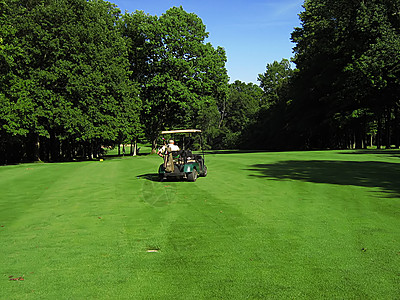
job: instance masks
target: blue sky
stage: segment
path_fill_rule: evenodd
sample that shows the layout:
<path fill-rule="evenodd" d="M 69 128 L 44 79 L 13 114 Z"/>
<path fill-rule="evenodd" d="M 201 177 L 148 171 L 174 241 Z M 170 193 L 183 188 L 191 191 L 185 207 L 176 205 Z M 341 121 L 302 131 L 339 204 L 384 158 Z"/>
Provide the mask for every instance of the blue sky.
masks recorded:
<path fill-rule="evenodd" d="M 209 33 L 208 41 L 215 47 L 220 46 L 226 49 L 228 61 L 226 65 L 231 82 L 238 80 L 245 82 L 252 82 L 258 84 L 257 80 L 258 74 L 265 72 L 266 64 L 275 61 L 281 61 L 282 57 L 288 59 L 293 56 L 292 49 L 294 45 L 290 40 L 290 35 L 294 28 L 300 26 L 298 15 L 302 10 L 303 0 L 181 0 L 109 0 L 120 8 L 123 13 L 126 9 L 129 13 L 139 9 L 151 15 L 159 16 L 171 7 L 176 6 L 181 6 L 188 12 L 193 12 L 201 18 L 206 26 Z"/>

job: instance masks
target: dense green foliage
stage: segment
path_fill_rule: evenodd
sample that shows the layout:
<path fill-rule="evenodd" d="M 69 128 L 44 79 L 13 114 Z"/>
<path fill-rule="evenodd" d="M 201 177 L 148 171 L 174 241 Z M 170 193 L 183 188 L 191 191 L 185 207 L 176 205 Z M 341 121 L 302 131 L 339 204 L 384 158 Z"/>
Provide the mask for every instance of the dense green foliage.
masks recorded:
<path fill-rule="evenodd" d="M 200 18 L 179 8 L 173 7 L 160 17 L 146 15 L 143 11 L 122 15 L 114 5 L 104 1 L 67 0 L 25 1 L 8 0 L 1 2 L 0 24 L 1 28 L 0 50 L 1 78 L 0 99 L 1 103 L 0 120 L 0 164 L 23 160 L 62 160 L 77 157 L 92 157 L 99 154 L 102 146 L 134 141 L 145 136 L 155 144 L 160 130 L 175 127 L 201 127 L 211 137 L 214 130 L 213 124 L 218 122 L 219 116 L 218 106 L 227 99 L 228 87 L 228 76 L 225 68 L 226 56 L 224 49 L 204 42 L 208 35 Z"/>
<path fill-rule="evenodd" d="M 282 59 L 281 63 L 276 61 L 270 64 L 267 64 L 265 73 L 259 74 L 258 78 L 263 89 L 263 93 L 261 97 L 259 109 L 253 115 L 247 127 L 242 131 L 240 147 L 246 149 L 292 149 L 297 147 L 295 135 L 289 138 L 287 137 L 292 134 L 294 125 L 288 114 L 288 108 L 292 101 L 290 97 L 291 87 L 291 82 L 294 72 L 287 59 Z"/>
<path fill-rule="evenodd" d="M 293 64 L 287 58 L 267 64 L 265 73 L 257 75 L 261 86 L 238 81 L 229 84 L 225 65 L 227 60 L 225 50 L 205 42 L 209 35 L 201 19 L 195 14 L 184 11 L 182 7 L 172 7 L 159 17 L 149 15 L 142 11 L 122 14 L 116 6 L 102 0 L 38 0 L 32 1 L 0 0 L 0 164 L 25 160 L 63 160 L 75 157 L 91 157 L 99 154 L 102 146 L 137 141 L 150 142 L 155 149 L 160 130 L 192 127 L 203 130 L 207 146 L 214 149 L 235 148 L 270 149 L 363 148 L 373 145 L 387 148 L 400 146 L 400 67 L 400 1 L 382 1 L 306 0 L 300 16 L 301 26 L 294 29 L 291 41 L 295 42 Z"/>
<path fill-rule="evenodd" d="M 304 11 L 300 13 L 301 27 L 295 29 L 292 35 L 295 56 L 293 60 L 297 67 L 293 75 L 281 73 L 290 80 L 284 81 L 286 86 L 282 91 L 282 85 L 272 77 L 260 76 L 261 85 L 269 96 L 273 104 L 269 109 L 260 111 L 260 118 L 252 127 L 259 129 L 254 138 L 267 140 L 263 148 L 309 149 L 314 148 L 364 148 L 374 143 L 377 147 L 400 146 L 400 100 L 399 96 L 400 83 L 399 79 L 400 53 L 400 1 L 374 1 L 316 0 L 305 0 Z M 271 93 L 271 86 L 281 89 L 281 94 Z M 279 65 L 275 63 L 268 66 L 270 70 Z M 280 103 L 274 103 L 278 98 Z"/>
<path fill-rule="evenodd" d="M 210 43 L 204 43 L 209 34 L 205 31 L 205 26 L 200 18 L 194 14 L 185 12 L 182 8 L 173 7 L 159 17 L 147 15 L 141 11 L 123 15 L 122 26 L 123 35 L 127 37 L 129 42 L 129 54 L 132 72 L 132 79 L 138 82 L 141 88 L 141 97 L 143 101 L 142 120 L 145 130 L 146 136 L 152 141 L 154 146 L 160 130 L 171 128 L 192 127 L 199 127 L 209 133 L 211 120 L 216 114 L 209 116 L 210 111 L 217 113 L 219 104 L 226 99 L 228 79 L 227 72 L 225 68 L 226 56 L 224 49 L 220 47 L 214 49 Z"/>
<path fill-rule="evenodd" d="M 80 154 L 90 156 L 99 152 L 100 146 L 123 137 L 130 138 L 136 135 L 138 118 L 139 101 L 136 87 L 129 79 L 129 67 L 125 42 L 115 25 L 119 17 L 119 11 L 114 5 L 101 1 L 15 1 L 11 0 L 4 3 L 6 19 L 13 31 L 2 38 L 4 43 L 15 46 L 17 51 L 7 52 L 2 64 L 7 65 L 2 75 L 0 92 L 2 101 L 0 119 L 1 141 L 3 162 L 12 161 L 12 154 L 16 155 L 15 160 L 22 156 L 34 160 L 39 158 L 49 160 L 67 159 Z"/>
<path fill-rule="evenodd" d="M 205 155 L 210 172 L 207 177 L 198 179 L 196 183 L 151 181 L 162 160 L 155 156 L 143 156 L 92 162 L 40 164 L 27 164 L 0 167 L 0 287 L 2 299 L 244 299 L 397 299 L 399 294 L 400 181 L 396 173 L 400 172 L 400 151 L 337 151 L 233 153 Z M 157 253 L 146 251 L 159 249 Z"/>
<path fill-rule="evenodd" d="M 229 85 L 229 91 L 228 96 L 225 101 L 221 102 L 219 109 L 220 114 L 218 126 L 215 131 L 216 134 L 213 141 L 214 148 L 227 149 L 235 149 L 243 147 L 243 136 L 246 130 L 253 122 L 253 120 L 263 103 L 265 97 L 262 89 L 256 85 L 251 83 L 247 84 L 239 81 L 236 81 Z"/>
<path fill-rule="evenodd" d="M 265 103 L 269 107 L 276 104 L 281 101 L 285 101 L 288 97 L 287 93 L 289 81 L 293 75 L 293 71 L 290 65 L 290 61 L 286 59 L 282 59 L 279 63 L 276 61 L 266 66 L 266 72 L 263 74 L 259 74 L 258 79 L 260 82 L 260 87 L 264 90 L 265 94 Z"/>

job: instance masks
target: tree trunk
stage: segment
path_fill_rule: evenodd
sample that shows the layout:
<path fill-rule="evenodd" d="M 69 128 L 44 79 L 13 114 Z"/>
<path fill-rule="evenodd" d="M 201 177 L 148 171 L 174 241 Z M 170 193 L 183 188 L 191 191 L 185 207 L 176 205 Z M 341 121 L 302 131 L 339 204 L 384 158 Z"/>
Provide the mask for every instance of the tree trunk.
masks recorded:
<path fill-rule="evenodd" d="M 73 155 L 72 152 L 72 144 L 70 140 L 66 139 L 62 142 L 62 150 L 64 159 L 69 160 L 71 160 Z"/>
<path fill-rule="evenodd" d="M 399 137 L 400 131 L 399 112 L 398 106 L 396 104 L 394 110 L 393 130 L 393 136 L 395 147 L 398 149 L 400 146 L 400 135 Z"/>
<path fill-rule="evenodd" d="M 385 130 L 386 134 L 385 141 L 386 149 L 390 149 L 391 147 L 391 113 L 390 109 L 387 109 L 386 114 Z"/>
<path fill-rule="evenodd" d="M 41 161 L 40 156 L 40 138 L 38 134 L 34 134 L 33 147 L 33 161 Z"/>
<path fill-rule="evenodd" d="M 53 130 L 49 130 L 50 135 L 49 144 L 50 160 L 53 161 L 59 161 L 60 157 L 60 145 L 58 140 Z"/>
<path fill-rule="evenodd" d="M 378 119 L 378 126 L 376 138 L 376 143 L 377 149 L 381 149 L 381 144 L 382 128 L 382 123 L 381 116 L 379 116 Z"/>
<path fill-rule="evenodd" d="M 94 156 L 93 146 L 93 142 L 90 142 L 89 147 L 89 153 L 90 151 L 89 159 L 92 160 L 93 160 Z"/>
<path fill-rule="evenodd" d="M 157 151 L 157 139 L 153 139 L 152 144 L 152 153 L 156 153 Z"/>
<path fill-rule="evenodd" d="M 137 139 L 135 138 L 131 143 L 131 152 L 133 156 L 136 156 L 137 154 Z M 132 148 L 133 145 L 133 150 Z"/>

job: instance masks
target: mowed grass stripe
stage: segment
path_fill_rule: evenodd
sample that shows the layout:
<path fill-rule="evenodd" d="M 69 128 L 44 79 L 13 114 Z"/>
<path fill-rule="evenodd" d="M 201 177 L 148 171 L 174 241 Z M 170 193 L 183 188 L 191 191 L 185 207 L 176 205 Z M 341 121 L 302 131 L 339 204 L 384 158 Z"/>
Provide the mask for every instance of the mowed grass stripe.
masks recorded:
<path fill-rule="evenodd" d="M 349 287 L 357 294 L 364 295 L 364 290 L 368 285 L 379 287 L 374 268 L 368 267 L 370 256 L 366 259 L 367 265 L 365 269 L 359 269 L 363 246 L 376 247 L 382 240 L 375 244 L 375 236 L 371 240 L 358 238 L 364 236 L 356 229 L 362 224 L 369 224 L 370 220 L 367 213 L 377 205 L 365 207 L 365 203 L 376 203 L 363 188 L 355 186 L 344 192 L 340 186 L 291 181 L 278 182 L 279 188 L 273 189 L 274 182 L 269 182 L 270 187 L 267 197 L 259 194 L 255 198 L 249 197 L 248 188 L 240 192 L 241 181 L 247 176 L 237 175 L 239 182 L 233 182 L 219 176 L 213 177 L 211 171 L 206 190 L 197 194 L 206 195 L 210 202 L 218 203 L 218 207 L 210 207 L 214 214 L 219 209 L 242 204 L 246 209 L 241 210 L 247 217 L 238 217 L 246 223 L 246 230 L 251 238 L 246 242 L 242 241 L 246 233 L 235 234 L 241 226 L 233 223 L 228 233 L 233 238 L 228 242 L 220 235 L 224 227 L 214 221 L 207 224 L 213 233 L 208 236 L 207 241 L 213 241 L 213 251 L 206 249 L 199 235 L 194 234 L 190 241 L 191 257 L 201 257 L 206 253 L 218 257 L 217 261 L 211 260 L 209 268 L 205 266 L 205 259 L 199 259 L 202 263 L 200 268 L 185 268 L 196 273 L 196 285 L 206 281 L 205 287 L 213 282 L 220 287 L 219 291 L 223 294 L 232 296 L 249 293 L 252 288 L 265 282 L 265 277 L 253 276 L 261 269 L 248 267 L 249 263 L 244 257 L 252 257 L 258 251 L 263 259 L 262 271 L 269 270 L 270 282 L 269 288 L 257 289 L 254 296 L 277 295 L 284 295 L 292 291 L 299 290 L 298 286 L 311 285 L 306 289 L 310 295 L 345 295 Z M 158 264 L 156 274 L 168 274 L 167 278 L 176 278 L 176 293 L 183 289 L 187 292 L 207 293 L 207 289 L 194 289 L 190 286 L 180 287 L 181 277 L 187 275 L 189 271 L 182 273 L 178 269 L 174 275 L 171 266 L 179 265 L 179 255 L 175 263 L 167 264 L 168 269 L 160 273 Z M 227 277 L 226 266 L 233 266 L 243 270 L 248 270 L 251 275 L 243 276 L 244 280 L 238 285 L 237 278 L 231 279 L 231 284 L 227 287 L 221 279 Z M 246 267 L 240 268 L 240 263 L 232 261 L 232 257 L 238 257 L 237 244 L 245 249 L 246 256 L 240 258 Z M 394 243 L 384 246 L 391 249 L 391 253 L 374 253 L 377 256 L 389 254 L 391 259 L 395 259 Z M 188 233 L 191 222 L 178 224 L 176 231 L 180 229 Z M 204 192 L 208 190 L 217 191 L 220 196 L 218 200 Z M 253 214 L 257 217 L 259 226 L 245 219 Z M 194 226 L 200 227 L 202 232 L 206 231 L 204 223 L 193 222 Z M 261 212 L 248 206 L 250 200 L 258 208 L 265 208 Z M 343 209 L 341 205 L 348 207 L 349 203 L 356 211 L 347 212 L 347 208 Z M 317 273 L 323 280 L 317 283 L 313 280 Z M 235 173 L 238 167 L 230 164 L 230 172 Z M 275 261 L 275 268 L 269 268 L 268 262 Z M 354 213 L 362 213 L 356 220 L 352 218 Z M 383 215 L 375 221 L 380 222 L 388 216 Z M 188 214 L 193 216 L 194 208 L 190 207 Z M 213 268 L 222 270 L 213 275 Z M 197 259 L 191 259 L 190 263 L 195 265 Z M 198 276 L 206 269 L 204 277 Z M 199 180 L 196 187 L 203 187 Z M 265 183 L 258 183 L 265 189 Z M 357 288 L 357 282 L 363 283 Z M 247 281 L 247 288 L 242 287 Z M 334 281 L 335 289 L 331 288 Z M 371 227 L 376 225 L 373 221 Z M 212 164 L 212 158 L 208 161 Z M 225 258 L 229 260 L 227 265 Z M 238 159 L 233 159 L 237 163 Z"/>
<path fill-rule="evenodd" d="M 265 232 L 263 249 L 271 255 L 267 259 L 278 260 L 279 269 L 274 275 L 284 274 L 290 284 L 286 288 L 297 289 L 295 279 L 307 278 L 308 270 L 317 269 L 322 280 L 312 283 L 316 288 L 309 289 L 310 293 L 329 290 L 328 295 L 333 289 L 327 288 L 325 283 L 335 281 L 335 287 L 351 286 L 363 295 L 366 284 L 378 289 L 378 278 L 385 278 L 389 274 L 392 292 L 397 290 L 395 283 L 399 280 L 394 276 L 396 267 L 385 274 L 381 270 L 377 273 L 372 265 L 384 264 L 389 259 L 393 262 L 397 260 L 396 245 L 399 231 L 398 224 L 399 200 L 386 199 L 387 194 L 378 193 L 378 189 L 368 189 L 355 185 L 353 180 L 341 177 L 340 185 L 306 182 L 288 178 L 284 180 L 272 177 L 273 169 L 270 177 L 266 177 L 264 181 L 251 184 L 245 180 L 258 173 L 254 172 L 245 176 L 238 176 L 239 182 L 227 181 L 227 186 L 234 191 L 234 196 L 229 198 L 230 202 L 242 207 L 241 211 L 261 224 L 259 232 Z M 229 158 L 231 172 L 239 171 L 241 165 L 254 165 L 254 156 L 251 163 L 246 161 L 246 155 Z M 378 175 L 386 177 L 381 182 L 395 182 L 399 180 L 388 172 Z M 370 254 L 360 258 L 361 248 L 374 249 L 372 261 Z M 298 160 L 299 153 L 285 153 L 280 156 L 292 160 Z M 328 160 L 340 160 L 342 154 L 330 152 Z M 306 159 L 311 161 L 314 156 L 320 156 L 324 153 L 310 153 Z M 260 155 L 262 163 L 268 162 L 270 155 Z M 359 156 L 347 156 L 345 160 L 359 160 Z M 249 183 L 249 188 L 239 191 L 244 182 Z M 329 180 L 334 169 L 327 169 L 326 172 Z M 268 245 L 272 239 L 273 252 L 268 252 Z M 251 189 L 259 190 L 264 192 L 252 194 Z M 357 282 L 362 282 L 361 287 L 357 289 Z M 224 189 L 220 182 L 215 184 Z M 282 171 L 290 173 L 290 168 Z M 334 276 L 342 273 L 347 276 Z M 323 285 L 318 288 L 319 281 Z M 337 291 L 341 295 L 342 288 Z M 333 274 L 331 269 L 337 269 Z M 271 177 L 275 180 L 266 180 Z M 325 180 L 320 178 L 320 183 Z M 229 192 L 225 188 L 224 193 Z"/>
<path fill-rule="evenodd" d="M 2 278 L 0 288 L 8 298 L 129 298 L 146 299 L 233 298 L 379 298 L 382 294 L 394 299 L 399 291 L 399 200 L 396 185 L 398 179 L 387 168 L 397 169 L 399 165 L 397 154 L 359 154 L 328 151 L 324 152 L 250 153 L 213 154 L 206 157 L 210 175 L 195 182 L 157 182 L 152 180 L 161 161 L 154 156 L 117 159 L 95 162 L 9 166 L 0 168 L 1 187 L 5 196 L 0 196 L 1 247 L 0 258 Z M 363 163 L 362 156 L 368 163 L 358 172 L 343 167 Z M 8 281 L 10 275 L 26 276 L 23 282 Z M 373 172 L 377 165 L 382 174 Z M 337 171 L 342 171 L 342 178 L 337 178 Z M 370 186 L 376 178 L 377 187 Z M 31 178 L 29 170 L 37 174 Z"/>
<path fill-rule="evenodd" d="M 138 192 L 125 193 L 118 188 L 128 181 L 131 169 L 127 170 L 122 161 L 94 163 L 55 164 L 43 165 L 33 165 L 28 168 L 37 171 L 31 179 L 26 179 L 24 166 L 19 165 L 22 179 L 18 178 L 8 194 L 13 194 L 13 201 L 9 203 L 8 210 L 3 212 L 6 220 L 7 216 L 14 215 L 14 203 L 25 207 L 18 215 L 13 217 L 11 222 L 5 222 L 4 238 L 6 247 L 2 247 L 4 260 L 4 265 L 10 266 L 17 265 L 17 268 L 8 268 L 4 270 L 6 274 L 22 273 L 36 283 L 50 281 L 41 292 L 46 295 L 59 295 L 64 292 L 72 293 L 67 283 L 76 282 L 78 288 L 76 296 L 90 295 L 94 291 L 102 287 L 102 278 L 106 277 L 101 269 L 102 261 L 101 257 L 110 257 L 118 253 L 121 233 L 121 220 L 127 216 L 121 213 L 130 201 L 134 203 Z M 85 290 L 78 289 L 89 285 L 95 281 L 94 289 Z M 116 278 L 115 269 L 110 279 Z M 103 222 L 109 225 L 104 227 Z M 2 191 L 8 191 L 6 187 Z M 28 194 L 29 189 L 33 192 Z M 21 188 L 22 192 L 18 193 Z"/>

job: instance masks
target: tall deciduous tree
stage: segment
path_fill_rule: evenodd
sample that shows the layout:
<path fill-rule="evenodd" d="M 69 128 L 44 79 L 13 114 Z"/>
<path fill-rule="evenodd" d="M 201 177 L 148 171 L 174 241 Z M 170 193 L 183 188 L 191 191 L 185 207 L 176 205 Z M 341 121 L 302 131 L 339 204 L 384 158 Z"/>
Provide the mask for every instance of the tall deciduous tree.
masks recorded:
<path fill-rule="evenodd" d="M 378 122 L 388 125 L 391 122 L 379 120 L 379 107 L 388 107 L 391 116 L 393 111 L 393 103 L 397 103 L 396 91 L 398 84 L 395 79 L 399 53 L 395 51 L 399 33 L 398 1 L 368 1 L 306 0 L 304 4 L 305 11 L 299 15 L 303 25 L 292 32 L 292 40 L 296 43 L 294 61 L 299 69 L 295 79 L 296 96 L 294 108 L 299 112 L 296 117 L 305 143 L 312 147 L 365 147 L 365 136 L 372 127 L 371 113 Z M 386 138 L 390 136 L 390 132 L 386 132 Z M 383 129 L 378 130 L 383 134 Z"/>
<path fill-rule="evenodd" d="M 16 56 L 14 60 L 16 66 L 12 73 L 16 75 L 10 79 L 6 97 L 16 112 L 22 111 L 27 120 L 20 119 L 18 123 L 27 133 L 27 138 L 36 150 L 40 144 L 41 155 L 45 159 L 55 159 L 73 156 L 80 151 L 88 155 L 92 155 L 99 151 L 101 144 L 118 140 L 120 136 L 133 136 L 137 128 L 139 101 L 137 89 L 129 79 L 129 68 L 125 41 L 115 25 L 121 13 L 114 5 L 107 2 L 78 0 L 21 1 L 9 0 L 10 12 L 8 17 L 15 30 L 12 42 L 21 49 L 22 55 Z M 40 154 L 36 151 L 26 151 L 34 153 Z"/>
<path fill-rule="evenodd" d="M 214 145 L 218 148 L 227 148 L 236 149 L 242 147 L 242 135 L 247 127 L 252 123 L 254 118 L 264 101 L 264 94 L 262 89 L 258 86 L 252 83 L 247 84 L 238 80 L 229 85 L 229 93 L 227 99 L 221 112 L 219 131 L 219 135 L 215 137 Z"/>
<path fill-rule="evenodd" d="M 197 15 L 184 11 L 182 7 L 173 7 L 159 17 L 147 15 L 139 11 L 132 14 L 125 14 L 124 21 L 121 26 L 123 33 L 129 40 L 129 55 L 134 79 L 139 82 L 141 90 L 141 96 L 143 103 L 142 118 L 147 136 L 153 141 L 153 148 L 160 130 L 165 128 L 202 125 L 207 127 L 210 123 L 199 120 L 199 116 L 209 116 L 205 111 L 215 110 L 218 104 L 223 101 L 227 95 L 228 76 L 225 67 L 226 57 L 224 49 L 219 47 L 215 50 L 210 43 L 205 43 L 208 34 L 202 21 Z"/>
<path fill-rule="evenodd" d="M 291 87 L 293 72 L 288 59 L 282 59 L 280 62 L 275 61 L 266 65 L 266 72 L 257 76 L 260 83 L 260 88 L 258 88 L 261 93 L 259 104 L 259 108 L 251 116 L 251 120 L 242 131 L 241 139 L 245 142 L 241 145 L 245 148 L 262 149 L 289 149 L 295 145 L 295 140 L 290 134 L 290 118 L 288 112 L 291 101 Z"/>
<path fill-rule="evenodd" d="M 272 105 L 284 98 L 285 98 L 285 94 L 288 88 L 289 80 L 293 75 L 293 71 L 290 65 L 290 61 L 287 59 L 282 59 L 281 62 L 273 61 L 275 62 L 267 64 L 266 68 L 266 72 L 258 75 L 258 81 L 260 81 L 260 87 L 264 90 L 266 103 L 262 104 Z"/>
<path fill-rule="evenodd" d="M 348 66 L 346 70 L 355 77 L 360 78 L 364 81 L 366 87 L 369 92 L 369 97 L 363 104 L 368 110 L 372 112 L 379 125 L 377 143 L 379 148 L 382 142 L 386 147 L 390 147 L 393 141 L 399 148 L 400 144 L 399 136 L 400 124 L 399 106 L 400 108 L 400 83 L 399 79 L 400 73 L 400 1 L 370 1 L 361 3 L 358 12 L 357 19 L 358 31 L 365 36 L 369 35 L 369 42 L 365 46 L 365 50 L 354 58 L 354 59 Z"/>

